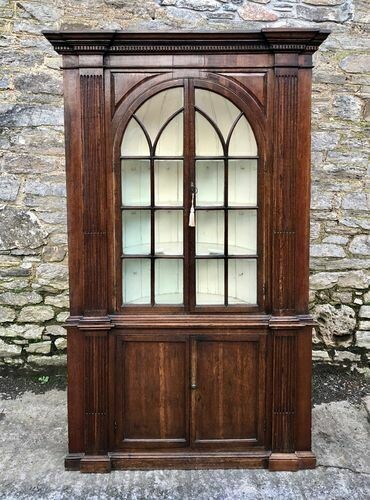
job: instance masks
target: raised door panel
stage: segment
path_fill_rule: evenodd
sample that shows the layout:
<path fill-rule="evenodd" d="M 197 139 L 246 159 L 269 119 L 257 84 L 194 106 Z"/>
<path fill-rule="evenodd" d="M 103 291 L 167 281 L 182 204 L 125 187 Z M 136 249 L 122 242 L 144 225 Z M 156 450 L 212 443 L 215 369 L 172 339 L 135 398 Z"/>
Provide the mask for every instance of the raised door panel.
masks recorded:
<path fill-rule="evenodd" d="M 263 443 L 264 390 L 265 380 L 265 337 L 244 335 L 223 338 L 211 337 L 200 338 L 194 341 L 192 347 L 192 403 L 193 407 L 192 418 L 193 444 L 201 446 L 219 446 L 238 447 L 250 444 L 254 446 Z"/>
<path fill-rule="evenodd" d="M 142 447 L 146 448 L 184 446 L 188 441 L 187 423 L 188 365 L 188 343 L 185 339 L 177 338 L 156 338 L 145 336 L 126 336 L 118 338 L 117 361 L 117 404 L 116 431 L 118 448 L 135 448 Z"/>

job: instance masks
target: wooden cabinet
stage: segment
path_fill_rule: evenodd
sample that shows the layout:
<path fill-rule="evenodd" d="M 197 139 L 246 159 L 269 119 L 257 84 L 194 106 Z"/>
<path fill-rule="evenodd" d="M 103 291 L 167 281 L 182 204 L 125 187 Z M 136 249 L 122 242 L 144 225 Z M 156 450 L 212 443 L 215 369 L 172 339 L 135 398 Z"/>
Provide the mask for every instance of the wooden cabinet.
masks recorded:
<path fill-rule="evenodd" d="M 191 376 L 192 408 L 192 441 L 195 446 L 215 448 L 223 447 L 227 449 L 241 449 L 247 446 L 264 445 L 265 381 L 265 336 L 247 335 L 242 334 L 230 336 L 204 335 L 192 341 L 192 372 Z"/>
<path fill-rule="evenodd" d="M 267 467 L 274 471 L 314 467 L 315 458 L 311 451 L 311 318 L 308 313 L 308 250 L 310 174 L 310 106 L 312 55 L 329 33 L 319 30 L 269 29 L 254 32 L 202 33 L 48 32 L 44 34 L 63 57 L 66 143 L 71 315 L 68 320 L 68 374 L 69 452 L 65 462 L 67 469 L 90 472 L 124 468 L 152 468 Z"/>

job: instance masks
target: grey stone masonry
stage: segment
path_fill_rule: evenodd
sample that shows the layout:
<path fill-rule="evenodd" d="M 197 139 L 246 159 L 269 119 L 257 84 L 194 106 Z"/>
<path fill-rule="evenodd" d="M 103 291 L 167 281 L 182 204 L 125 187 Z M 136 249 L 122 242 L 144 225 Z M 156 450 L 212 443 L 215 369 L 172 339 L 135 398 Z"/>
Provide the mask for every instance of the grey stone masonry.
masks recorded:
<path fill-rule="evenodd" d="M 313 336 L 314 359 L 323 362 L 355 364 L 360 370 L 366 370 L 370 345 L 370 192 L 369 185 L 370 71 L 370 8 L 367 0 L 68 0 L 0 0 L 0 363 L 42 369 L 65 364 L 67 343 L 63 323 L 68 315 L 68 277 L 62 81 L 60 58 L 41 34 L 43 29 L 204 30 L 245 30 L 266 27 L 308 27 L 329 28 L 332 33 L 316 55 L 313 75 L 312 124 L 311 281 L 310 298 L 312 312 L 318 322 Z"/>

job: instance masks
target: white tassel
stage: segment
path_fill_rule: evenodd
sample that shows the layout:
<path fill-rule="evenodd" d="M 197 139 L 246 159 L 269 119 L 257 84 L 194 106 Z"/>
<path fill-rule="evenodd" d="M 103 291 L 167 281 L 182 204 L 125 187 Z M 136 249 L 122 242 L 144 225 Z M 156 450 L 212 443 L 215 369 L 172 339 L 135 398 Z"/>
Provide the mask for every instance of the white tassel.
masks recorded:
<path fill-rule="evenodd" d="M 189 227 L 195 227 L 195 220 L 194 203 L 194 192 L 192 195 L 192 202 L 189 214 Z"/>

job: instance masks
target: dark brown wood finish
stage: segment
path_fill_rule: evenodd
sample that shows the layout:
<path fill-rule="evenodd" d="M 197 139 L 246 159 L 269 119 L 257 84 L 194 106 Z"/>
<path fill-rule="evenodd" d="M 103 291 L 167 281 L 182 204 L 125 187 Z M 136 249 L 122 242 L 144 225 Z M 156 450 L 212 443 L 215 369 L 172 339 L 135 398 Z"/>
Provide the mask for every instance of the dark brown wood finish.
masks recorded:
<path fill-rule="evenodd" d="M 117 412 L 116 449 L 139 448 L 183 447 L 188 444 L 188 418 L 187 413 L 188 399 L 189 343 L 186 337 L 179 335 L 119 335 L 117 339 L 117 377 L 123 382 L 117 388 Z"/>
<path fill-rule="evenodd" d="M 310 105 L 312 56 L 329 32 L 310 29 L 269 29 L 252 32 L 171 32 L 167 33 L 85 32 L 48 32 L 44 34 L 63 57 L 64 80 L 71 315 L 68 321 L 68 403 L 69 453 L 65 460 L 66 469 L 84 472 L 108 472 L 112 469 L 168 468 L 223 468 L 264 467 L 274 470 L 295 470 L 315 467 L 315 458 L 311 451 L 311 319 L 308 313 L 308 257 L 310 168 Z M 194 88 L 210 89 L 232 101 L 246 117 L 253 129 L 258 145 L 258 212 L 257 247 L 258 269 L 258 305 L 195 306 L 195 232 L 193 227 L 184 231 L 184 261 L 185 265 L 184 306 L 154 305 L 144 306 L 122 306 L 122 236 L 120 179 L 121 157 L 120 146 L 126 126 L 135 111 L 149 97 L 176 86 L 184 87 L 184 228 L 187 223 L 191 202 L 190 183 L 195 181 Z M 222 208 L 227 215 L 227 149 L 224 143 L 225 179 L 225 202 Z M 151 208 L 154 212 L 153 173 Z M 154 237 L 150 256 L 154 263 Z M 151 171 L 154 163 L 152 150 Z"/>

